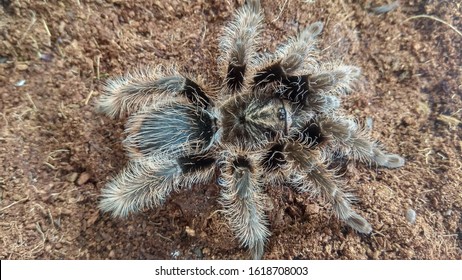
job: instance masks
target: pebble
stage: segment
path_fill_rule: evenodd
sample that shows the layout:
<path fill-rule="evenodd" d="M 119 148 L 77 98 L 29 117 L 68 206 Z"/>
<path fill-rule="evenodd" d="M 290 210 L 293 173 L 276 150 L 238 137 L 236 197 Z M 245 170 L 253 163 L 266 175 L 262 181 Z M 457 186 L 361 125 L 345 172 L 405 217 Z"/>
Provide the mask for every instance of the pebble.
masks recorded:
<path fill-rule="evenodd" d="M 21 80 L 16 83 L 15 82 L 15 86 L 20 87 L 24 86 L 26 84 L 26 80 L 22 79 L 24 80 Z"/>
<path fill-rule="evenodd" d="M 416 219 L 416 214 L 415 210 L 411 209 L 407 209 L 406 212 L 405 217 L 406 215 L 406 219 L 409 223 L 414 224 Z"/>
<path fill-rule="evenodd" d="M 35 223 L 28 223 L 30 224 L 26 224 L 25 229 L 28 230 L 35 230 L 37 227 Z"/>
<path fill-rule="evenodd" d="M 203 248 L 202 253 L 205 255 L 210 255 L 211 251 L 210 248 Z"/>
<path fill-rule="evenodd" d="M 368 130 L 372 130 L 373 128 L 373 118 L 368 116 L 367 118 L 366 116 L 366 127 Z"/>
<path fill-rule="evenodd" d="M 87 219 L 87 226 L 91 226 L 95 223 L 99 216 L 99 212 L 97 211 L 91 215 L 89 219 Z"/>
<path fill-rule="evenodd" d="M 316 204 L 308 204 L 306 207 L 305 211 L 309 214 L 308 215 L 314 214 L 318 214 L 320 210 L 319 206 Z"/>
<path fill-rule="evenodd" d="M 66 176 L 66 180 L 69 182 L 75 182 L 77 179 L 79 175 L 77 172 L 72 172 L 74 173 L 71 173 Z"/>
<path fill-rule="evenodd" d="M 193 249 L 194 255 L 195 253 L 198 258 L 203 258 L 204 256 L 203 252 L 201 248 L 195 248 Z"/>
<path fill-rule="evenodd" d="M 82 185 L 86 183 L 90 178 L 90 174 L 86 172 L 82 172 L 84 173 L 81 173 L 77 181 L 78 186 L 79 185 Z"/>
<path fill-rule="evenodd" d="M 169 255 L 173 256 L 171 257 L 175 259 L 181 255 L 181 253 L 177 250 L 174 251 L 170 253 L 172 254 Z"/>
<path fill-rule="evenodd" d="M 28 69 L 28 65 L 25 63 L 19 63 L 16 65 L 16 69 L 20 71 L 23 71 Z"/>
<path fill-rule="evenodd" d="M 48 53 L 46 54 L 42 54 L 40 55 L 40 59 L 47 62 L 51 62 L 53 59 L 53 54 L 48 54 Z"/>
<path fill-rule="evenodd" d="M 69 216 L 73 214 L 71 213 L 73 213 L 71 209 L 66 208 L 62 208 L 60 213 L 61 215 L 65 215 Z"/>
<path fill-rule="evenodd" d="M 186 226 L 185 229 L 186 232 L 189 236 L 194 237 L 196 234 L 194 230 L 195 229 L 192 229 L 188 226 Z"/>

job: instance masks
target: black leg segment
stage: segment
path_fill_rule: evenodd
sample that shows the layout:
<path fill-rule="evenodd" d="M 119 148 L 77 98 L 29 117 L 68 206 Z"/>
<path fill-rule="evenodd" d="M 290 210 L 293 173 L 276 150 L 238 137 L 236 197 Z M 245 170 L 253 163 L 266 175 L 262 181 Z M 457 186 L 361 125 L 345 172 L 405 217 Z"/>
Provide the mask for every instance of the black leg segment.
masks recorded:
<path fill-rule="evenodd" d="M 190 156 L 186 156 L 178 158 L 177 161 L 182 170 L 184 174 L 188 173 L 192 173 L 197 171 L 201 171 L 209 168 L 215 163 L 215 159 L 211 157 L 208 157 L 204 155 L 188 155 Z"/>
<path fill-rule="evenodd" d="M 192 103 L 200 106 L 201 107 L 206 108 L 210 105 L 211 101 L 210 99 L 198 84 L 191 80 L 187 78 L 185 80 L 184 88 L 182 92 Z"/>

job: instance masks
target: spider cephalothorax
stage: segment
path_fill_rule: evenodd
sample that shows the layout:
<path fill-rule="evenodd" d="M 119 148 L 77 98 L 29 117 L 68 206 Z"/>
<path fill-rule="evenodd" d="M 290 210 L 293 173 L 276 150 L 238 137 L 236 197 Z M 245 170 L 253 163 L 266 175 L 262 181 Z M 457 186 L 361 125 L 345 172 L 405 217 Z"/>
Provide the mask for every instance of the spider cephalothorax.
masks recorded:
<path fill-rule="evenodd" d="M 335 215 L 358 232 L 370 233 L 372 228 L 367 221 L 350 208 L 351 195 L 343 191 L 335 173 L 329 166 L 336 159 L 345 157 L 391 168 L 401 167 L 405 162 L 400 156 L 383 152 L 376 142 L 371 140 L 355 121 L 341 114 L 339 96 L 349 90 L 351 82 L 360 74 L 356 67 L 337 64 L 324 64 L 316 60 L 315 42 L 323 27 L 320 22 L 313 23 L 288 41 L 273 54 L 257 53 L 258 40 L 263 18 L 259 0 L 249 0 L 238 10 L 234 19 L 226 28 L 220 42 L 219 68 L 222 81 L 218 90 L 210 90 L 203 83 L 181 74 L 172 68 L 147 68 L 108 82 L 99 102 L 99 110 L 112 118 L 128 116 L 124 144 L 130 158 L 127 167 L 103 188 L 100 209 L 119 217 L 150 207 L 160 206 L 171 191 L 197 184 L 216 183 L 221 190 L 220 202 L 231 227 L 241 244 L 249 248 L 254 258 L 262 258 L 266 241 L 269 234 L 265 187 L 288 186 L 300 192 L 318 194 L 331 203 Z"/>

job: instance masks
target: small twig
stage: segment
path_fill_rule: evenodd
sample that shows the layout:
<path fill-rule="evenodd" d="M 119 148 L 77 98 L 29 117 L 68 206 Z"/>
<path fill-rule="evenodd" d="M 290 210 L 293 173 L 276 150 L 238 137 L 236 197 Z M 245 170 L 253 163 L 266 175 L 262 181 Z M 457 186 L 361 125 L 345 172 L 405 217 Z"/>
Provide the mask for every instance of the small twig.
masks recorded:
<path fill-rule="evenodd" d="M 48 36 L 48 41 L 47 45 L 50 46 L 51 46 L 51 33 L 49 29 L 45 20 L 43 19 L 42 18 L 42 22 L 44 26 L 46 32 Z"/>
<path fill-rule="evenodd" d="M 9 124 L 8 125 L 8 121 L 5 114 L 4 113 L 0 113 L 0 116 L 1 114 L 4 121 L 4 130 L 7 131 L 7 128 Z"/>
<path fill-rule="evenodd" d="M 27 201 L 29 198 L 29 196 L 28 196 L 24 198 L 15 202 L 11 203 L 11 204 L 0 209 L 0 213 L 1 212 L 19 203 L 21 203 Z"/>
<path fill-rule="evenodd" d="M 57 170 L 57 168 L 51 164 L 47 162 L 45 162 L 43 163 L 52 169 L 55 170 Z"/>
<path fill-rule="evenodd" d="M 61 116 L 65 119 L 67 119 L 67 117 L 65 113 L 64 114 L 64 109 L 65 107 L 63 102 L 61 102 L 59 106 L 59 112 L 63 115 Z"/>
<path fill-rule="evenodd" d="M 429 150 L 425 155 L 425 160 L 426 164 L 429 164 L 429 156 L 433 153 L 432 150 Z"/>
<path fill-rule="evenodd" d="M 434 189 L 430 189 L 428 190 L 420 191 L 419 195 L 420 194 L 421 194 L 433 192 L 436 190 Z"/>
<path fill-rule="evenodd" d="M 446 235 L 441 235 L 441 237 L 455 237 L 459 235 L 457 234 L 444 234 Z"/>
<path fill-rule="evenodd" d="M 386 237 L 384 234 L 379 231 L 375 231 L 372 233 L 380 236 L 385 237 Z"/>
<path fill-rule="evenodd" d="M 42 230 L 40 225 L 39 222 L 36 222 L 36 227 L 37 231 L 41 234 L 42 238 L 42 241 L 45 242 L 46 238 L 45 234 L 44 234 L 43 230 Z"/>
<path fill-rule="evenodd" d="M 88 95 L 86 99 L 85 100 L 84 104 L 87 105 L 88 105 L 89 101 L 93 95 L 95 93 L 93 92 L 95 91 L 91 90 Z"/>
<path fill-rule="evenodd" d="M 202 46 L 205 39 L 206 34 L 207 30 L 207 26 L 205 23 L 203 30 L 200 43 L 201 45 Z"/>
<path fill-rule="evenodd" d="M 96 76 L 97 80 L 100 80 L 100 61 L 101 55 L 97 55 L 96 58 Z"/>
<path fill-rule="evenodd" d="M 447 160 L 448 158 L 446 156 L 439 152 L 436 153 L 436 154 L 441 157 L 442 160 Z"/>
<path fill-rule="evenodd" d="M 20 46 L 22 42 L 23 41 L 30 30 L 35 23 L 36 21 L 36 15 L 34 11 L 30 11 L 32 15 L 32 20 L 30 24 L 29 25 L 26 30 L 18 41 L 17 45 Z"/>
<path fill-rule="evenodd" d="M 170 238 L 164 236 L 159 233 L 156 232 L 155 234 L 163 239 L 164 239 L 168 241 L 173 242 Z"/>
<path fill-rule="evenodd" d="M 48 156 L 48 157 L 53 159 L 53 157 L 52 156 L 58 153 L 64 152 L 68 153 L 71 152 L 67 149 L 57 149 L 59 150 L 55 150 L 49 153 Z"/>
<path fill-rule="evenodd" d="M 37 108 L 29 93 L 26 93 L 26 95 L 28 99 L 31 103 L 35 111 L 37 110 Z"/>
<path fill-rule="evenodd" d="M 455 31 L 458 35 L 462 36 L 462 32 L 457 29 L 452 25 L 443 20 L 433 16 L 429 15 L 416 15 L 418 16 L 413 16 L 408 18 L 403 21 L 404 22 L 408 21 L 412 19 L 422 18 L 426 18 L 431 19 L 437 21 L 446 25 Z"/>
<path fill-rule="evenodd" d="M 461 125 L 462 121 L 456 118 L 451 116 L 441 114 L 437 116 L 437 120 L 439 120 L 446 123 L 447 124 L 451 127 L 457 127 L 460 123 Z"/>
<path fill-rule="evenodd" d="M 46 209 L 48 210 L 48 214 L 51 221 L 52 226 L 55 228 L 56 228 L 54 222 L 53 216 L 50 210 L 51 209 Z"/>
<path fill-rule="evenodd" d="M 223 212 L 223 210 L 216 210 L 210 214 L 206 219 L 207 220 L 211 219 L 212 217 L 218 213 Z"/>
<path fill-rule="evenodd" d="M 285 7 L 289 0 L 285 0 L 285 1 L 278 15 L 273 21 L 274 22 L 275 22 L 279 19 L 282 14 L 283 10 L 284 12 Z"/>

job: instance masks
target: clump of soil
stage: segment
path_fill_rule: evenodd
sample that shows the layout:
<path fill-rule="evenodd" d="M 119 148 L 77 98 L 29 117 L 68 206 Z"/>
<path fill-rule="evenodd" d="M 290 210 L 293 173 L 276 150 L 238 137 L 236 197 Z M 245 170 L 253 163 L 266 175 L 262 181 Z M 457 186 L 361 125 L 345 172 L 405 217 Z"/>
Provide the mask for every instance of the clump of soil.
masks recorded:
<path fill-rule="evenodd" d="M 18 1 L 0 1 L 0 221 L 0 259 L 235 259 L 248 257 L 246 251 L 239 247 L 219 210 L 217 185 L 201 186 L 172 195 L 163 207 L 134 215 L 125 220 L 114 219 L 97 211 L 98 197 L 106 181 L 123 167 L 126 161 L 122 147 L 123 123 L 110 120 L 95 113 L 94 105 L 103 81 L 142 64 L 180 64 L 184 70 L 217 82 L 217 39 L 224 24 L 243 1 L 124 1 L 114 0 Z M 269 50 L 302 27 L 315 21 L 324 21 L 325 27 L 320 45 L 325 59 L 340 59 L 363 69 L 362 83 L 342 102 L 348 112 L 364 122 L 373 123 L 373 136 L 384 144 L 390 152 L 403 155 L 407 162 L 403 168 L 392 170 L 372 168 L 359 164 L 350 164 L 344 176 L 359 199 L 355 207 L 373 225 L 374 233 L 369 236 L 357 234 L 330 215 L 329 206 L 281 187 L 272 186 L 269 190 L 274 207 L 269 213 L 272 234 L 264 257 L 270 259 L 461 259 L 462 240 L 461 148 L 462 90 L 461 46 L 462 12 L 458 1 L 402 1 L 397 9 L 379 14 L 373 8 L 387 3 L 383 1 L 263 1 L 267 29 L 262 38 Z M 427 14 L 434 17 L 414 17 Z"/>

